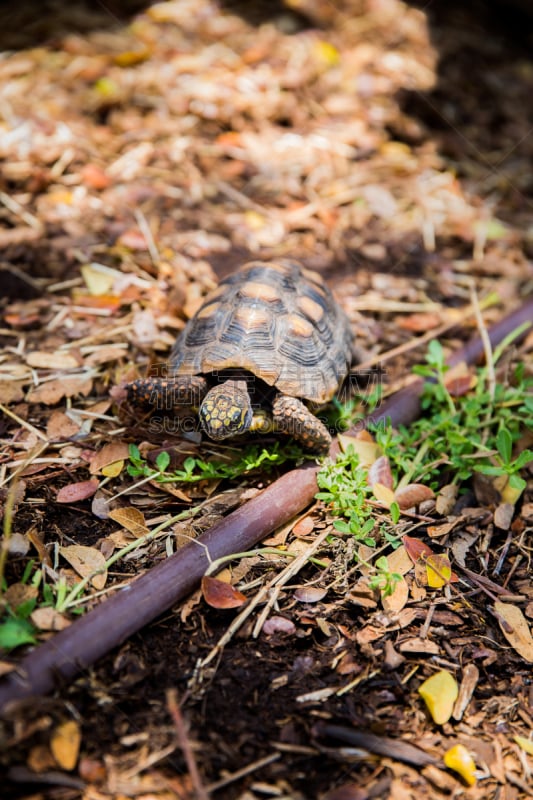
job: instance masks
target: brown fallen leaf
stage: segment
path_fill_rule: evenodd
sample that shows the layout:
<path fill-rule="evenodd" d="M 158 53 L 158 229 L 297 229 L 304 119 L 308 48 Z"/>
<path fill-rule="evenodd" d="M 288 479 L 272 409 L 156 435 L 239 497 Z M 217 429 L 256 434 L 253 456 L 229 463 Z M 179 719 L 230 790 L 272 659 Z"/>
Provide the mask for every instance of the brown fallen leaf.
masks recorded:
<path fill-rule="evenodd" d="M 102 471 L 103 468 L 113 463 L 127 460 L 129 456 L 129 448 L 126 442 L 113 441 L 107 444 L 92 457 L 89 468 L 90 473 L 94 475 Z"/>
<path fill-rule="evenodd" d="M 42 607 L 34 610 L 30 616 L 32 622 L 39 630 L 52 631 L 57 631 L 62 630 L 71 624 L 70 620 L 52 607 Z"/>
<path fill-rule="evenodd" d="M 416 312 L 418 313 L 413 313 L 406 317 L 397 316 L 396 321 L 398 326 L 405 330 L 416 333 L 422 332 L 423 333 L 439 326 L 442 320 L 440 315 L 436 312 Z"/>
<path fill-rule="evenodd" d="M 423 639 L 419 637 L 412 637 L 401 642 L 398 647 L 401 653 L 409 653 L 409 652 L 426 654 L 431 655 L 435 655 L 440 654 L 440 649 L 437 643 L 427 639 Z"/>
<path fill-rule="evenodd" d="M 72 420 L 68 415 L 61 411 L 55 410 L 51 415 L 48 421 L 46 430 L 48 438 L 52 441 L 64 441 L 78 434 L 80 430 L 79 424 Z"/>
<path fill-rule="evenodd" d="M 18 381 L 12 380 L 14 381 L 0 381 L 0 403 L 6 405 L 23 400 L 24 396 L 24 387 L 27 381 L 22 380 Z"/>
<path fill-rule="evenodd" d="M 318 602 L 324 598 L 327 593 L 327 589 L 323 587 L 305 586 L 295 590 L 294 597 L 298 602 L 305 603 L 310 603 L 310 604 Z"/>
<path fill-rule="evenodd" d="M 93 496 L 98 489 L 99 481 L 94 478 L 89 480 L 68 484 L 60 489 L 56 497 L 56 502 L 61 503 L 75 503 Z"/>
<path fill-rule="evenodd" d="M 34 351 L 27 354 L 26 362 L 28 366 L 39 369 L 63 370 L 74 369 L 80 366 L 80 361 L 73 353 L 64 351 L 55 351 L 51 352 L 41 351 Z"/>
<path fill-rule="evenodd" d="M 69 720 L 59 725 L 53 732 L 50 743 L 50 748 L 54 758 L 57 763 L 61 768 L 69 771 L 75 768 L 78 758 L 81 741 L 81 732 L 77 723 L 73 720 Z"/>
<path fill-rule="evenodd" d="M 416 564 L 420 559 L 424 558 L 424 559 L 433 554 L 432 549 L 426 544 L 417 538 L 404 535 L 402 539 L 403 544 L 410 559 Z"/>
<path fill-rule="evenodd" d="M 381 601 L 383 608 L 386 613 L 393 614 L 397 613 L 402 610 L 407 602 L 409 595 L 409 587 L 406 580 L 403 577 L 395 583 L 393 591 L 389 594 L 384 594 L 382 591 Z"/>
<path fill-rule="evenodd" d="M 494 606 L 502 632 L 509 643 L 522 658 L 529 663 L 533 663 L 533 638 L 526 618 L 519 607 L 514 605 L 497 601 Z"/>
<path fill-rule="evenodd" d="M 80 394 L 85 397 L 92 391 L 93 379 L 84 374 L 79 376 L 70 376 L 65 378 L 48 381 L 42 383 L 30 390 L 26 398 L 29 403 L 42 403 L 46 405 L 53 405 L 57 403 L 65 397 L 71 397 Z"/>
<path fill-rule="evenodd" d="M 429 487 L 419 483 L 412 483 L 397 490 L 395 494 L 395 499 L 401 509 L 405 509 L 418 506 L 424 501 L 429 500 L 435 497 L 433 490 Z"/>
<path fill-rule="evenodd" d="M 370 486 L 374 487 L 375 484 L 379 484 L 391 490 L 393 489 L 393 478 L 389 458 L 383 454 L 375 460 L 368 469 L 367 481 Z"/>
<path fill-rule="evenodd" d="M 221 609 L 236 608 L 242 606 L 246 601 L 246 596 L 237 590 L 230 584 L 226 582 L 210 576 L 204 576 L 201 583 L 203 597 L 207 604 L 214 608 Z"/>
<path fill-rule="evenodd" d="M 298 537 L 303 538 L 310 535 L 313 531 L 315 526 L 315 521 L 312 516 L 306 515 L 297 521 L 294 525 L 292 529 L 293 534 Z"/>
<path fill-rule="evenodd" d="M 73 545 L 60 548 L 60 553 L 64 558 L 82 578 L 87 577 L 93 573 L 98 572 L 91 579 L 91 583 L 95 589 L 100 590 L 104 588 L 107 580 L 107 571 L 105 567 L 106 562 L 105 558 L 101 552 L 95 548 L 81 545 Z"/>
<path fill-rule="evenodd" d="M 136 537 L 139 538 L 149 533 L 149 529 L 146 525 L 144 514 L 139 510 L 133 507 L 126 506 L 114 509 L 109 513 L 109 517 L 119 524 Z"/>

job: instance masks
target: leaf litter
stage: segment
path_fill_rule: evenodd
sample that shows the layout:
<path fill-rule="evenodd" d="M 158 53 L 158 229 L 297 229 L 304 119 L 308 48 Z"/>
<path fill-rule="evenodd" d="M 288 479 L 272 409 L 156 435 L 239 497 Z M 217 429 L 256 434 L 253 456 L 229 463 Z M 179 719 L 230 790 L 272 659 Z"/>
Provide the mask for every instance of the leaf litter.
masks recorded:
<path fill-rule="evenodd" d="M 3 101 L 0 211 L 5 297 L 1 306 L 2 500 L 7 547 L 2 645 L 14 665 L 26 646 L 75 621 L 81 605 L 91 607 L 210 526 L 239 499 L 224 500 L 225 481 L 244 498 L 270 480 L 261 450 L 235 469 L 240 453 L 142 424 L 120 404 L 120 386 L 162 363 L 176 335 L 220 277 L 246 258 L 294 256 L 326 274 L 348 314 L 364 364 L 386 363 L 386 394 L 405 384 L 413 364 L 422 364 L 429 337 L 437 334 L 448 352 L 477 326 L 469 283 L 473 278 L 487 325 L 498 320 L 531 287 L 531 218 L 524 179 L 532 153 L 527 114 L 531 65 L 527 51 L 463 25 L 452 13 L 429 24 L 423 12 L 399 2 L 286 3 L 259 24 L 237 9 L 202 1 L 152 4 L 118 28 L 106 15 L 78 30 L 48 31 L 40 47 L 8 43 L 0 68 Z M 398 465 L 395 440 L 340 436 L 348 470 L 351 446 L 368 472 L 357 484 L 362 501 L 354 508 L 324 501 L 285 532 L 272 553 L 237 559 L 224 589 L 208 590 L 210 598 L 147 628 L 61 694 L 25 707 L 6 722 L 5 764 L 39 780 L 82 797 L 127 795 L 194 796 L 182 771 L 191 769 L 183 742 L 177 755 L 165 689 L 180 688 L 205 788 L 217 797 L 329 797 L 357 782 L 360 797 L 443 796 L 462 787 L 449 769 L 461 774 L 471 797 L 486 798 L 503 784 L 510 799 L 526 792 L 533 714 L 528 686 L 531 657 L 531 477 L 529 432 L 507 440 L 517 400 L 501 401 L 509 411 L 485 472 L 462 478 L 463 465 L 414 443 L 425 475 L 413 481 L 414 463 Z M 436 377 L 454 405 L 476 392 L 476 375 L 461 365 Z M 438 721 L 427 714 L 416 691 L 443 673 L 459 685 L 459 698 L 438 692 Z M 531 357 L 532 336 L 505 353 L 492 382 L 517 383 L 516 364 Z M 360 759 L 343 763 L 334 722 L 359 739 Z M 399 750 L 415 743 L 427 759 L 415 773 Z M 192 518 L 164 526 L 191 501 L 199 505 Z M 474 107 L 462 126 L 446 114 Z M 463 458 L 484 456 L 482 436 Z M 466 87 L 457 72 L 477 75 L 477 87 Z M 483 74 L 474 53 L 479 47 L 490 67 Z M 179 483 L 163 483 L 168 467 L 179 473 Z M 472 405 L 473 431 L 484 423 Z"/>

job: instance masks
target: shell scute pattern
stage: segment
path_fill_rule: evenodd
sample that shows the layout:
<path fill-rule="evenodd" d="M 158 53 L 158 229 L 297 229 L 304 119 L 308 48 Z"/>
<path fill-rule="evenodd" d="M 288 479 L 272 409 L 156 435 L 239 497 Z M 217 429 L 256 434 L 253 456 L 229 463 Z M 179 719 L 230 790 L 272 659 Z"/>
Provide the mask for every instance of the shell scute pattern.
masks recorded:
<path fill-rule="evenodd" d="M 347 319 L 320 276 L 288 260 L 274 263 L 252 262 L 223 280 L 213 294 L 209 296 L 178 339 L 170 356 L 170 373 L 174 375 L 215 373 L 224 369 L 242 369 L 250 372 L 285 394 L 321 404 L 330 400 L 348 371 L 351 358 L 351 333 Z"/>

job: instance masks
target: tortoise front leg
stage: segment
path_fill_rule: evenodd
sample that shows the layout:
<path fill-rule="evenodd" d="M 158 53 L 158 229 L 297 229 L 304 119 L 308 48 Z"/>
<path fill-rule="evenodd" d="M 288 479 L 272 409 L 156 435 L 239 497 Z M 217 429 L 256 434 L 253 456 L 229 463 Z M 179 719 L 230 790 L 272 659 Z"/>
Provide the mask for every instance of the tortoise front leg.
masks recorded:
<path fill-rule="evenodd" d="M 274 425 L 277 430 L 291 436 L 305 448 L 311 451 L 325 453 L 329 450 L 332 440 L 330 433 L 322 422 L 310 412 L 303 402 L 296 398 L 278 394 L 274 399 L 272 406 Z"/>
<path fill-rule="evenodd" d="M 177 406 L 184 406 L 198 408 L 207 391 L 207 381 L 201 376 L 190 376 L 185 375 L 166 379 L 156 377 L 139 379 L 128 384 L 126 388 L 128 400 L 132 405 L 170 411 Z"/>

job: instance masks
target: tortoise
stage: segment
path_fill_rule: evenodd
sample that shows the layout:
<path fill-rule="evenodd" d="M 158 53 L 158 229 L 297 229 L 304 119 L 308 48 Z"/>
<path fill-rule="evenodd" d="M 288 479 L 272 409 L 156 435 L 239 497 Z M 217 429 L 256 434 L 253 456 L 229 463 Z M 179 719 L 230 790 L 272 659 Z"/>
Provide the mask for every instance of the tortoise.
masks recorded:
<path fill-rule="evenodd" d="M 166 376 L 136 380 L 126 387 L 129 402 L 160 408 L 172 409 L 178 406 L 188 406 L 198 410 L 201 428 L 213 440 L 221 440 L 250 431 L 279 431 L 290 435 L 309 451 L 326 452 L 331 444 L 330 432 L 303 401 L 319 407 L 331 400 L 350 369 L 352 335 L 347 318 L 320 275 L 291 260 L 273 262 L 252 261 L 222 280 L 217 288 L 209 295 L 178 337 L 170 355 Z"/>

